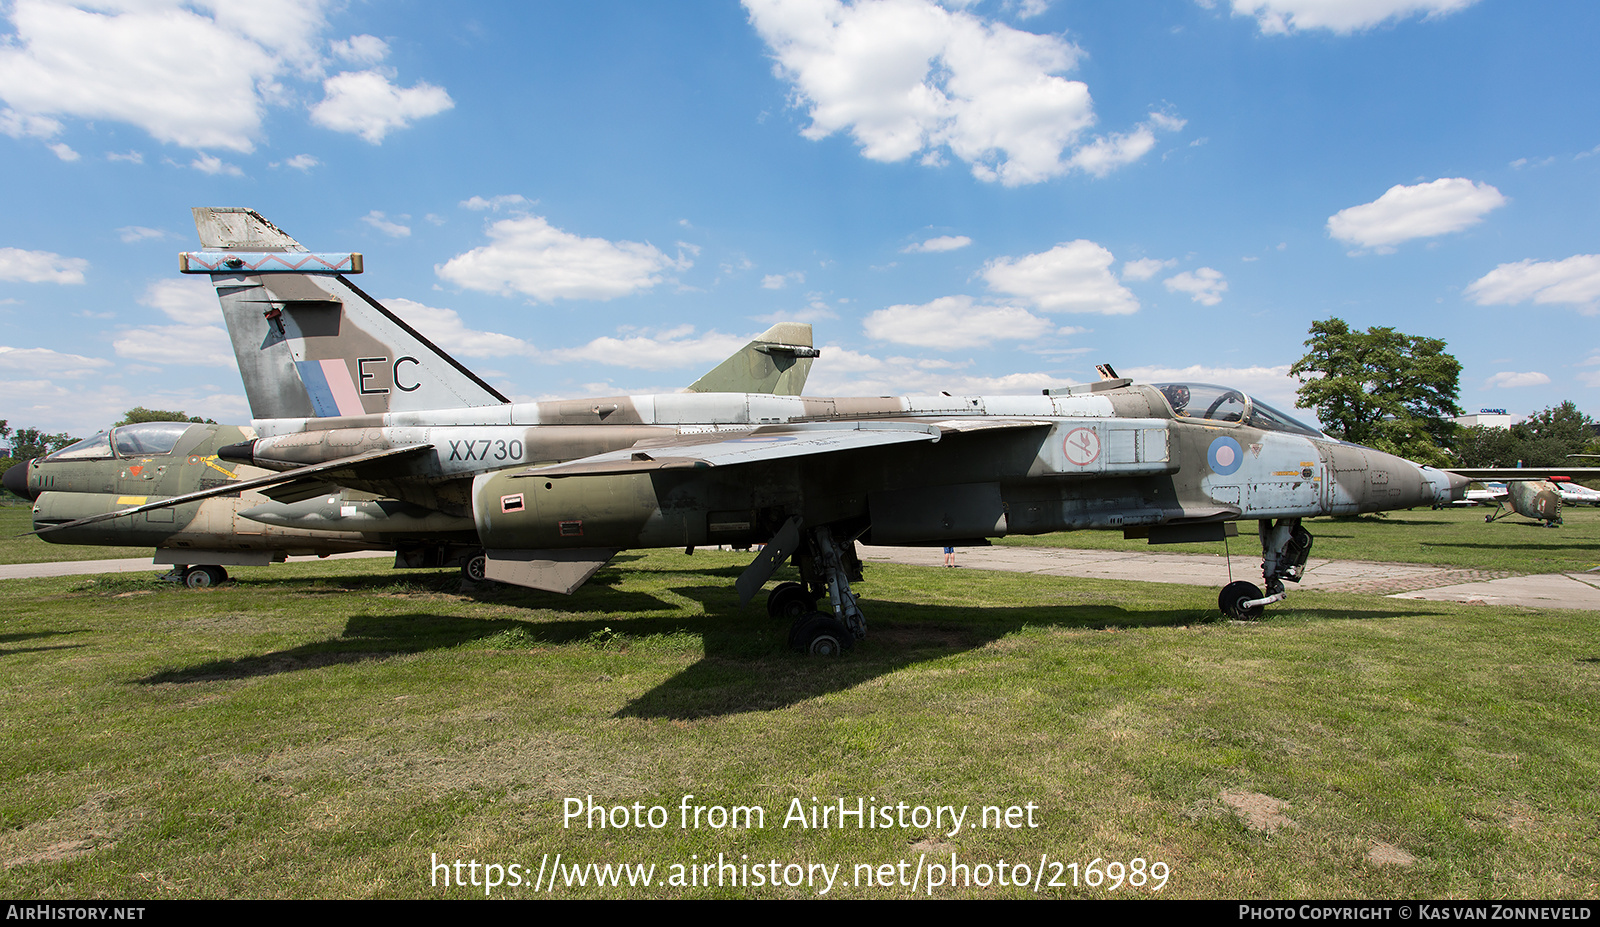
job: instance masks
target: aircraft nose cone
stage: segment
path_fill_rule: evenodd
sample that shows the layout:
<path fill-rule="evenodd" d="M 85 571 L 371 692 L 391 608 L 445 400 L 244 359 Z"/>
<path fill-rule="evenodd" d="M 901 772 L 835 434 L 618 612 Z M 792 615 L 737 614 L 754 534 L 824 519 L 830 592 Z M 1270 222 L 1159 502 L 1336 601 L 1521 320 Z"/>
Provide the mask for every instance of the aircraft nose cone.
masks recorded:
<path fill-rule="evenodd" d="M 1466 477 L 1453 473 L 1446 473 L 1448 480 L 1448 500 L 1455 501 L 1465 499 L 1467 488 L 1473 481 Z"/>
<path fill-rule="evenodd" d="M 29 491 L 27 474 L 32 458 L 18 463 L 7 469 L 2 478 L 4 487 L 13 493 L 31 501 L 35 499 L 38 495 Z"/>

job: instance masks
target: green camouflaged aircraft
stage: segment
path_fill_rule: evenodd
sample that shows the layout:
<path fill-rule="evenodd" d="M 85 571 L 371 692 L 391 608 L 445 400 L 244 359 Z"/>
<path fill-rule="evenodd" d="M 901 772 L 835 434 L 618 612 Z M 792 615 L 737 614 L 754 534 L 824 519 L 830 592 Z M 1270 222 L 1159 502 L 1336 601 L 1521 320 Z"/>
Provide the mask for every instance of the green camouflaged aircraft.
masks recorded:
<path fill-rule="evenodd" d="M 270 498 L 257 491 L 238 489 L 238 482 L 270 475 L 271 471 L 220 457 L 218 451 L 258 437 L 250 426 L 156 422 L 118 426 L 43 457 L 17 463 L 3 475 L 4 487 L 33 502 L 33 524 L 42 539 L 56 544 L 155 547 L 155 563 L 174 565 L 171 576 L 197 588 L 225 581 L 229 565 L 264 565 L 294 555 L 326 556 L 347 551 L 394 550 L 396 568 L 460 567 L 469 580 L 483 580 L 486 560 L 473 520 L 372 493 L 325 484 Z M 800 393 L 818 350 L 813 347 L 811 325 L 779 322 L 688 387 L 691 392 Z M 72 522 L 149 503 L 155 504 L 137 515 L 68 526 Z M 164 508 L 159 504 L 172 498 L 221 488 L 223 493 Z"/>
<path fill-rule="evenodd" d="M 182 256 L 183 271 L 209 275 L 218 293 L 250 403 L 257 437 L 217 451 L 219 458 L 276 472 L 234 485 L 289 502 L 340 487 L 368 492 L 475 526 L 490 579 L 570 593 L 623 548 L 766 545 L 736 582 L 742 602 L 752 601 L 780 564 L 793 559 L 802 581 L 780 584 L 766 597 L 770 613 L 792 618 L 791 643 L 812 653 L 836 653 L 866 634 L 864 616 L 850 584 L 862 577 L 855 541 L 893 545 L 986 544 L 991 537 L 1089 528 L 1117 530 L 1156 543 L 1224 538 L 1239 519 L 1257 522 L 1266 590 L 1238 581 L 1220 591 L 1219 608 L 1235 617 L 1254 617 L 1300 579 L 1313 542 L 1303 517 L 1409 508 L 1461 496 L 1468 480 L 1365 447 L 1336 441 L 1235 389 L 1193 383 L 1135 384 L 1104 367 L 1101 382 L 1046 391 L 1044 395 L 829 398 L 747 393 L 691 393 L 512 403 L 350 282 L 363 260 L 357 253 L 313 253 L 249 209 L 201 208 L 194 212 L 203 250 Z M 85 520 L 128 517 L 209 497 L 214 488 Z M 758 358 L 777 367 L 797 359 L 781 351 Z"/>

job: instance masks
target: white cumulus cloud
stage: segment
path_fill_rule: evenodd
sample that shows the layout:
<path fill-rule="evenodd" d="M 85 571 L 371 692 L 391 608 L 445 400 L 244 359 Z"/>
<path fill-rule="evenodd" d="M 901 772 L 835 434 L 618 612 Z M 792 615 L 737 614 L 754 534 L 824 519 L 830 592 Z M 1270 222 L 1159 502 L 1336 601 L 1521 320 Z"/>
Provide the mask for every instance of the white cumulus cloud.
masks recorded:
<path fill-rule="evenodd" d="M 315 123 L 331 130 L 356 134 L 372 144 L 379 144 L 390 131 L 408 127 L 413 120 L 433 115 L 453 108 L 454 102 L 443 88 L 421 81 L 409 88 L 398 87 L 391 81 L 395 74 L 389 69 L 376 68 L 362 71 L 340 73 L 324 81 L 325 98 L 311 108 L 311 119 Z"/>
<path fill-rule="evenodd" d="M 749 342 L 753 336 L 738 337 L 713 331 L 695 336 L 693 327 L 687 325 L 652 334 L 647 333 L 629 334 L 624 337 L 600 337 L 580 347 L 547 351 L 542 356 L 546 359 L 563 362 L 579 361 L 653 370 L 668 370 L 689 367 L 709 367 L 722 361 Z"/>
<path fill-rule="evenodd" d="M 1165 260 L 1150 258 L 1145 258 L 1124 263 L 1121 276 L 1125 280 L 1141 281 L 1150 279 L 1165 269 L 1176 265 L 1176 260 Z"/>
<path fill-rule="evenodd" d="M 367 65 L 375 64 L 381 61 L 387 56 L 389 49 L 387 43 L 375 36 L 364 34 L 352 36 L 348 39 L 331 42 L 331 50 L 336 57 L 354 64 Z"/>
<path fill-rule="evenodd" d="M 1478 305 L 1513 304 L 1531 301 L 1536 304 L 1569 304 L 1585 309 L 1587 314 L 1593 314 L 1600 301 L 1600 254 L 1573 255 L 1560 261 L 1537 262 L 1532 260 L 1503 264 L 1471 284 L 1463 292 Z"/>
<path fill-rule="evenodd" d="M 792 282 L 804 284 L 804 273 L 796 271 L 785 274 L 764 275 L 760 284 L 762 288 L 775 290 L 785 288 Z M 684 243 L 679 242 L 679 248 L 685 247 Z"/>
<path fill-rule="evenodd" d="M 535 352 L 533 346 L 519 338 L 500 333 L 475 330 L 467 327 L 455 310 L 433 307 L 404 298 L 383 299 L 383 304 L 448 353 L 474 357 L 489 357 L 531 355 Z"/>
<path fill-rule="evenodd" d="M 1375 201 L 1343 209 L 1327 220 L 1327 230 L 1332 237 L 1361 248 L 1372 248 L 1382 253 L 1392 251 L 1394 245 L 1411 239 L 1437 236 L 1466 229 L 1480 222 L 1485 214 L 1505 204 L 1507 200 L 1494 186 L 1461 178 L 1442 178 L 1428 183 L 1393 186 Z"/>
<path fill-rule="evenodd" d="M 373 210 L 361 220 L 385 235 L 396 238 L 407 237 L 412 233 L 410 227 L 398 222 L 390 220 L 384 212 Z"/>
<path fill-rule="evenodd" d="M 487 230 L 492 243 L 459 255 L 434 269 L 440 277 L 458 286 L 505 295 L 520 293 L 540 302 L 558 299 L 611 299 L 653 287 L 662 281 L 662 273 L 670 269 L 688 267 L 690 262 L 670 258 L 650 244 L 581 237 L 552 226 L 541 216 L 525 216 L 495 221 Z"/>
<path fill-rule="evenodd" d="M 1096 119 L 1087 85 L 1063 77 L 1075 67 L 1081 51 L 1060 36 L 1033 34 L 927 0 L 744 0 L 752 22 L 777 59 L 776 73 L 792 85 L 796 101 L 805 106 L 811 122 L 801 133 L 813 141 L 846 130 L 868 158 L 889 163 L 919 156 L 924 164 L 939 164 L 946 151 L 970 165 L 975 177 L 1012 186 L 1041 182 L 1076 167 L 1099 175 L 1144 153 L 1149 147 L 1138 129 L 1124 140 L 1104 139 L 1070 154 Z"/>
<path fill-rule="evenodd" d="M 1420 14 L 1430 17 L 1444 16 L 1472 5 L 1477 0 L 1232 0 L 1234 15 L 1255 17 L 1262 34 L 1282 34 L 1309 29 L 1325 29 L 1342 35 L 1367 29 L 1392 19 L 1398 19 Z"/>
<path fill-rule="evenodd" d="M 189 163 L 189 167 L 211 175 L 243 176 L 243 170 L 237 166 L 223 161 L 218 157 L 199 152 L 197 157 Z"/>
<path fill-rule="evenodd" d="M 1543 385 L 1549 383 L 1550 379 L 1546 374 L 1539 372 L 1518 372 L 1503 371 L 1494 374 L 1485 381 L 1485 388 L 1508 388 Z"/>
<path fill-rule="evenodd" d="M 226 331 L 219 325 L 172 325 L 135 328 L 122 331 L 113 341 L 114 352 L 120 357 L 156 364 L 175 364 L 189 366 L 214 366 L 231 367 L 236 365 L 232 344 Z"/>
<path fill-rule="evenodd" d="M 184 277 L 157 281 L 148 286 L 138 302 L 142 305 L 158 311 L 177 324 L 140 326 L 121 330 L 113 341 L 114 352 L 120 357 L 157 364 L 234 367 L 236 362 L 231 340 L 221 324 L 221 314 L 214 290 L 208 280 Z"/>
<path fill-rule="evenodd" d="M 935 253 L 951 251 L 966 247 L 972 243 L 972 239 L 967 236 L 938 236 L 919 243 L 914 243 L 901 249 L 901 253 Z"/>
<path fill-rule="evenodd" d="M 56 377 L 76 378 L 99 372 L 113 364 L 110 360 L 60 352 L 44 348 L 22 348 L 0 345 L 0 371 Z"/>
<path fill-rule="evenodd" d="M 20 0 L 9 7 L 14 36 L 0 48 L 0 98 L 38 134 L 59 116 L 132 123 L 159 140 L 188 147 L 251 151 L 260 135 L 269 92 L 277 77 L 319 67 L 311 42 L 323 25 L 321 0 L 279 0 L 271 5 L 222 2 L 184 4 L 174 1 L 72 4 L 53 0 Z"/>
<path fill-rule="evenodd" d="M 174 321 L 196 325 L 213 325 L 222 319 L 215 291 L 209 280 L 195 277 L 178 277 L 158 281 L 148 286 L 143 296 L 138 299 L 139 304 L 158 310 Z"/>
<path fill-rule="evenodd" d="M 48 251 L 31 251 L 8 247 L 0 249 L 0 280 L 18 282 L 41 283 L 81 284 L 85 282 L 84 273 L 90 264 L 86 259 L 65 257 Z"/>
<path fill-rule="evenodd" d="M 922 305 L 896 305 L 873 312 L 864 320 L 863 327 L 868 336 L 876 340 L 946 350 L 981 347 L 998 340 L 1030 340 L 1051 333 L 1053 326 L 1050 322 L 1016 306 L 976 304 L 970 296 L 959 295 L 939 298 Z"/>
<path fill-rule="evenodd" d="M 117 229 L 121 240 L 125 243 L 133 243 L 147 239 L 159 239 L 168 237 L 168 233 L 164 231 L 141 226 L 127 226 Z"/>
<path fill-rule="evenodd" d="M 461 207 L 476 211 L 492 210 L 497 211 L 502 208 L 524 205 L 530 202 L 520 194 L 509 194 L 486 198 L 476 195 L 460 203 Z"/>
<path fill-rule="evenodd" d="M 1165 280 L 1164 285 L 1170 292 L 1182 292 L 1190 295 L 1193 301 L 1208 306 L 1213 306 L 1219 304 L 1228 285 L 1222 273 L 1210 267 L 1202 267 L 1192 272 L 1182 272 Z"/>
<path fill-rule="evenodd" d="M 899 356 L 880 357 L 829 343 L 810 371 L 806 393 L 818 396 L 880 396 L 935 395 L 944 390 L 958 396 L 1022 394 L 1037 395 L 1041 389 L 1062 385 L 1066 381 L 1059 375 L 1041 372 L 1020 372 L 994 377 L 977 375 L 967 372 L 968 362 Z"/>
<path fill-rule="evenodd" d="M 1018 258 L 1002 257 L 988 263 L 982 273 L 990 289 L 1028 300 L 1035 308 L 1049 312 L 1096 312 L 1109 315 L 1128 314 L 1138 310 L 1139 303 L 1132 293 L 1120 284 L 1109 269 L 1115 259 L 1107 249 L 1091 241 L 1080 240 L 1058 244 L 1048 251 Z"/>

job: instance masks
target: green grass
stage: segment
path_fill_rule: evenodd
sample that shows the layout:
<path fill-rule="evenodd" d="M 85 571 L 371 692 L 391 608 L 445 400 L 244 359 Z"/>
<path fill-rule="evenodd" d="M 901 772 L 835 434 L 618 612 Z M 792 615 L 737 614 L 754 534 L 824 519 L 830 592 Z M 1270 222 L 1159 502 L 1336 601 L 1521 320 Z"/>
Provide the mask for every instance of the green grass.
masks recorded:
<path fill-rule="evenodd" d="M 1213 589 L 873 565 L 861 587 L 873 634 L 846 658 L 827 662 L 785 652 L 785 628 L 738 606 L 731 586 L 747 555 L 659 551 L 624 555 L 570 599 L 499 586 L 468 595 L 450 573 L 395 573 L 374 560 L 235 569 L 238 582 L 197 592 L 130 575 L 0 583 L 0 758 L 0 897 L 471 897 L 484 891 L 430 886 L 432 857 L 537 867 L 548 852 L 570 863 L 685 863 L 716 858 L 855 866 L 927 858 L 974 863 L 1159 859 L 1172 869 L 1163 897 L 1593 897 L 1600 888 L 1599 632 L 1594 613 L 1460 605 L 1302 591 L 1258 624 L 1216 621 Z M 1035 828 L 805 830 L 781 825 L 790 802 L 816 799 L 939 805 L 1037 805 Z M 563 828 L 563 799 L 590 796 L 604 805 L 666 806 L 674 824 L 660 830 Z M 764 807 L 764 830 L 678 829 L 676 810 L 686 794 L 696 803 Z M 808 888 L 589 888 L 553 897 L 808 897 Z M 836 897 L 910 896 L 907 887 L 836 887 Z M 1249 826 L 1234 805 L 1287 818 L 1272 830 Z M 969 898 L 1029 894 L 994 886 L 935 892 Z M 1104 897 L 1104 888 L 1044 891 L 1044 895 Z"/>
<path fill-rule="evenodd" d="M 1303 522 L 1315 538 L 1311 557 L 1428 564 L 1474 569 L 1540 573 L 1579 571 L 1600 566 L 1600 509 L 1564 507 L 1564 525 L 1553 530 L 1514 514 L 1488 525 L 1483 520 L 1493 507 L 1459 507 L 1439 510 L 1418 509 L 1350 518 L 1312 518 Z M 1222 554 L 1222 542 L 1149 546 L 1142 540 L 1124 540 L 1120 531 L 1079 531 L 1037 536 L 1017 536 L 996 540 L 1000 545 L 1105 550 L 1147 550 L 1156 552 Z M 1232 554 L 1251 556 L 1259 551 L 1254 522 L 1238 522 L 1240 536 L 1228 542 Z"/>

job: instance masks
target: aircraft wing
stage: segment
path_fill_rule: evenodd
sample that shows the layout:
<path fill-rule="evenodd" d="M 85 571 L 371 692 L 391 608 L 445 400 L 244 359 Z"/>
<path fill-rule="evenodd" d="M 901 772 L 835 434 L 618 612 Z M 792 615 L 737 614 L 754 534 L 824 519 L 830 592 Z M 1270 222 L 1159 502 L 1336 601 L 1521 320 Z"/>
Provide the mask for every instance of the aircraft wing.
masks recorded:
<path fill-rule="evenodd" d="M 1515 481 L 1520 480 L 1546 480 L 1552 477 L 1568 477 L 1578 480 L 1600 479 L 1600 467 L 1518 467 L 1516 468 L 1448 468 L 1447 472 L 1454 473 L 1475 480 Z"/>
<path fill-rule="evenodd" d="M 270 487 L 291 488 L 294 484 L 311 485 L 324 485 L 345 479 L 360 478 L 375 467 L 416 456 L 432 449 L 431 443 L 380 450 L 247 480 L 233 481 L 207 489 L 171 497 L 158 501 L 36 529 L 30 534 L 41 534 L 65 528 L 76 527 L 159 509 L 167 508 L 214 497 Z"/>
<path fill-rule="evenodd" d="M 555 477 L 609 475 L 671 469 L 699 469 L 774 461 L 851 450 L 867 449 L 921 441 L 938 442 L 945 433 L 1048 427 L 1049 422 L 1015 421 L 1000 423 L 957 420 L 942 422 L 878 421 L 802 423 L 734 433 L 714 432 L 681 435 L 671 439 L 644 441 L 630 448 L 523 471 L 517 477 Z"/>

